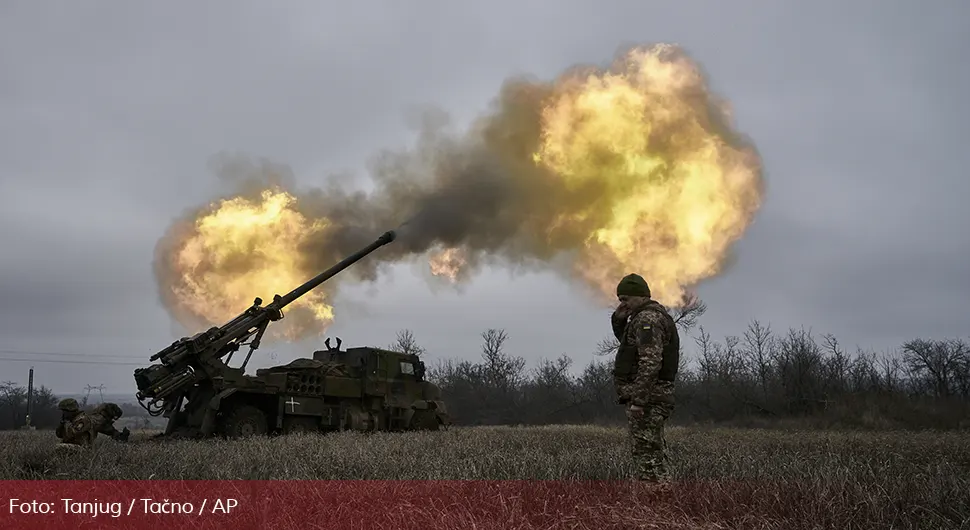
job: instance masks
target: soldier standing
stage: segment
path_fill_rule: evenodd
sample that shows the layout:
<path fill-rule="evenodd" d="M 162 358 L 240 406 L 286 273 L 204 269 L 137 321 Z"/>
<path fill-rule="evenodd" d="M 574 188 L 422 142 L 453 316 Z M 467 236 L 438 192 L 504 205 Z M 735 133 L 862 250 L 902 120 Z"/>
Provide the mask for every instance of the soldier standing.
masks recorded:
<path fill-rule="evenodd" d="M 72 398 L 66 398 L 59 402 L 58 407 L 62 412 L 62 419 L 56 430 L 56 435 L 64 443 L 76 445 L 90 445 L 99 433 L 107 435 L 118 441 L 127 441 L 130 432 L 127 427 L 122 431 L 118 431 L 112 424 L 124 414 L 120 407 L 113 403 L 104 403 L 95 408 L 90 414 L 81 411 L 76 400 Z"/>
<path fill-rule="evenodd" d="M 673 319 L 662 305 L 650 298 L 651 294 L 647 283 L 639 274 L 629 274 L 619 282 L 616 292 L 620 303 L 611 318 L 614 333 L 619 342 L 614 369 L 614 379 L 619 403 L 625 405 L 629 424 L 633 458 L 638 479 L 655 482 L 668 482 L 669 478 L 667 445 L 664 434 L 665 423 L 674 409 L 674 384 L 679 362 L 679 334 Z"/>

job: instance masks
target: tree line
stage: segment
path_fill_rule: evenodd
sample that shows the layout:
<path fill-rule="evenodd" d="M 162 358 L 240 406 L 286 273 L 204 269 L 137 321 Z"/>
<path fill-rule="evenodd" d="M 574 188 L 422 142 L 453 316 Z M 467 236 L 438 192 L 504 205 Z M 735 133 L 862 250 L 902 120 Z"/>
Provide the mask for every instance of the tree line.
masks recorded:
<path fill-rule="evenodd" d="M 6 380 L 0 384 L 0 430 L 7 430 L 23 428 L 27 423 L 28 407 L 28 388 Z M 32 402 L 33 406 L 31 413 L 30 424 L 39 429 L 56 428 L 59 422 L 61 414 L 57 407 L 59 399 L 48 387 L 33 388 Z"/>
<path fill-rule="evenodd" d="M 0 382 L 0 430 L 11 430 L 24 428 L 27 424 L 28 406 L 28 391 L 26 387 L 10 381 Z M 45 386 L 33 389 L 30 425 L 37 429 L 55 429 L 61 418 L 61 412 L 58 408 L 58 403 L 62 398 Z M 142 407 L 131 403 L 119 403 L 127 423 L 146 426 L 149 424 L 146 413 Z M 90 403 L 87 395 L 77 401 L 82 410 L 92 410 L 98 403 Z"/>
<path fill-rule="evenodd" d="M 873 428 L 970 428 L 970 344 L 962 339 L 931 340 L 916 338 L 883 355 L 860 349 L 848 352 L 835 336 L 802 329 L 773 330 L 770 325 L 754 319 L 742 333 L 716 341 L 697 322 L 707 307 L 694 296 L 683 308 L 671 311 L 681 331 L 682 352 L 676 392 L 677 405 L 671 423 L 728 423 L 757 425 L 797 421 L 823 427 L 835 426 Z M 573 359 L 564 354 L 554 358 L 545 358 L 529 369 L 524 358 L 508 353 L 509 335 L 502 329 L 488 329 L 481 334 L 481 356 L 479 360 L 438 360 L 428 369 L 428 379 L 438 384 L 456 423 L 465 425 L 594 423 L 613 424 L 625 422 L 624 408 L 616 404 L 612 376 L 612 362 L 618 343 L 611 334 L 601 341 L 592 360 L 578 374 L 572 372 Z M 410 330 L 402 330 L 389 349 L 420 354 L 425 353 Z M 692 341 L 696 347 L 692 353 L 683 348 Z"/>
<path fill-rule="evenodd" d="M 928 340 L 918 337 L 883 355 L 860 349 L 850 353 L 832 334 L 817 335 L 806 329 L 773 330 L 770 325 L 754 319 L 743 332 L 715 341 L 698 322 L 706 310 L 705 304 L 694 296 L 682 308 L 671 311 L 681 332 L 681 362 L 676 389 L 677 406 L 671 421 L 677 424 L 715 422 L 759 424 L 792 421 L 811 422 L 819 426 L 938 428 L 970 428 L 970 343 L 960 338 Z M 488 329 L 481 334 L 481 357 L 477 360 L 439 359 L 428 367 L 427 378 L 439 385 L 455 422 L 462 425 L 522 424 L 529 425 L 574 423 L 619 424 L 625 421 L 624 409 L 616 404 L 612 375 L 612 361 L 618 344 L 612 334 L 603 339 L 592 354 L 594 358 L 577 374 L 572 369 L 575 361 L 567 355 L 541 359 L 536 366 L 528 367 L 525 359 L 508 352 L 509 335 L 502 329 Z M 0 384 L 0 430 L 22 428 L 27 422 L 27 388 L 8 381 Z M 59 420 L 58 398 L 48 387 L 34 388 L 31 424 L 40 429 L 55 428 Z M 424 356 L 426 352 L 410 330 L 401 330 L 389 349 Z M 145 416 L 140 406 L 122 403 L 126 418 Z M 684 349 L 691 341 L 696 345 L 692 353 Z M 86 397 L 80 404 L 87 409 Z"/>

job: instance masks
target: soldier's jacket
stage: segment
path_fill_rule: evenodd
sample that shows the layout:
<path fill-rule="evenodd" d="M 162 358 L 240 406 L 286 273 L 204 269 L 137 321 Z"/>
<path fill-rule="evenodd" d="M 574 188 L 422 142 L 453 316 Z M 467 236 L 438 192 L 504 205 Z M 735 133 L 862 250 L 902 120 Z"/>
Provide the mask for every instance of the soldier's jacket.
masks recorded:
<path fill-rule="evenodd" d="M 617 362 L 614 372 L 618 393 L 623 400 L 642 407 L 651 404 L 673 404 L 674 381 L 676 376 L 679 360 L 679 338 L 675 323 L 663 306 L 652 300 L 648 300 L 645 305 L 635 309 L 624 329 L 614 321 L 614 329 L 621 343 L 617 356 Z"/>
<path fill-rule="evenodd" d="M 96 431 L 93 420 L 85 412 L 80 412 L 70 417 L 62 418 L 62 421 L 58 428 L 57 433 L 58 437 L 65 443 L 84 445 L 90 444 L 96 436 Z"/>

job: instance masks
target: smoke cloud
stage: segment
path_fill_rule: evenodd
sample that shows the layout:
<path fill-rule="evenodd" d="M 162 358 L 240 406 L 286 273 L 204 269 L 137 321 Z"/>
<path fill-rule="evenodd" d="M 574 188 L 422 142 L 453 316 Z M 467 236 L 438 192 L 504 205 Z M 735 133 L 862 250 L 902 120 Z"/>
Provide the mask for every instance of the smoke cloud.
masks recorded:
<path fill-rule="evenodd" d="M 485 263 L 554 269 L 605 301 L 622 275 L 637 271 L 649 281 L 656 299 L 677 306 L 688 288 L 721 272 L 733 243 L 742 236 L 760 206 L 764 188 L 760 159 L 751 141 L 733 128 L 726 103 L 710 92 L 701 69 L 683 50 L 666 44 L 624 50 L 609 67 L 579 66 L 548 82 L 516 77 L 506 81 L 488 111 L 462 132 L 448 128 L 441 112 L 429 113 L 411 151 L 379 153 L 371 163 L 372 193 L 348 191 L 337 184 L 300 192 L 286 167 L 239 157 L 222 157 L 213 169 L 232 188 L 226 198 L 192 210 L 176 221 L 157 245 L 155 272 L 163 302 L 176 318 L 190 326 L 219 324 L 243 310 L 256 297 L 282 293 L 368 244 L 385 230 L 396 229 L 399 237 L 334 280 L 372 280 L 384 265 L 427 256 L 431 273 L 457 282 L 469 277 Z M 290 337 L 323 330 L 334 316 L 325 293 L 334 291 L 330 282 L 291 309 L 302 315 L 291 319 Z"/>

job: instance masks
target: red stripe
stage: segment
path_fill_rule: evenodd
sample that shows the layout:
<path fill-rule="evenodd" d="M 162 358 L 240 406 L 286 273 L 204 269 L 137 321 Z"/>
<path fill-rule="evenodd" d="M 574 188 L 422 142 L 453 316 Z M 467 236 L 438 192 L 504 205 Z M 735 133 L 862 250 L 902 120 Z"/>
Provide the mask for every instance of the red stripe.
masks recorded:
<path fill-rule="evenodd" d="M 648 491 L 632 482 L 548 481 L 0 481 L 0 529 L 39 528 L 92 528 L 173 529 L 185 524 L 187 528 L 279 529 L 438 529 L 629 528 L 634 520 L 656 524 L 683 518 L 669 501 L 669 493 Z M 121 513 L 69 513 L 93 506 L 81 503 L 99 503 L 100 511 Z M 161 511 L 190 513 L 157 513 Z"/>

